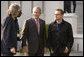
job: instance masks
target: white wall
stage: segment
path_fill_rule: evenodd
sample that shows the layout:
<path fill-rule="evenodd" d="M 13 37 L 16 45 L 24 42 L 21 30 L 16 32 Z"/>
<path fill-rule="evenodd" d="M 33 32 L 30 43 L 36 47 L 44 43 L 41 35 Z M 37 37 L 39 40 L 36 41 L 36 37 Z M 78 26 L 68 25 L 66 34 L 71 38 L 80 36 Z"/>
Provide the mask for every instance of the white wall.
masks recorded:
<path fill-rule="evenodd" d="M 10 3 L 8 4 L 16 3 L 20 4 L 20 1 L 10 1 Z"/>
<path fill-rule="evenodd" d="M 54 15 L 55 9 L 61 8 L 62 10 L 63 8 L 63 1 L 45 1 L 45 12 L 44 10 L 46 17 L 45 15 L 46 20 L 45 18 L 46 24 L 52 23 L 50 22 L 54 21 Z"/>
<path fill-rule="evenodd" d="M 20 27 L 22 27 L 25 20 L 29 20 L 27 19 L 31 18 L 31 1 L 26 2 L 28 1 L 22 1 L 22 14 L 20 18 L 17 19 L 19 19 L 19 23 Z"/>
<path fill-rule="evenodd" d="M 83 52 L 83 34 L 75 34 L 74 37 L 74 43 L 72 49 L 72 51 L 79 52 Z"/>
<path fill-rule="evenodd" d="M 1 22 L 3 22 L 3 20 L 7 15 L 8 3 L 7 1 L 1 1 Z"/>

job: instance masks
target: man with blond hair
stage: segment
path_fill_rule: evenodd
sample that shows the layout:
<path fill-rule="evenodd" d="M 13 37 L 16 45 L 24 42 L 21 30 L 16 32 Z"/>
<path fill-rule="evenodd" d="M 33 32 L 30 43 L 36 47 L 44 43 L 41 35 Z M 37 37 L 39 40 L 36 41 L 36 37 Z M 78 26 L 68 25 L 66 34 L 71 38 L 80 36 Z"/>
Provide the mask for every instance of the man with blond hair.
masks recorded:
<path fill-rule="evenodd" d="M 15 3 L 13 5 L 12 3 L 9 7 L 8 12 L 8 16 L 5 18 L 4 18 L 1 29 L 1 52 L 3 55 L 4 56 L 12 56 L 16 53 L 17 47 L 17 35 L 19 32 L 19 28 L 18 24 L 17 20 L 18 22 L 17 17 L 20 17 L 21 15 L 21 6 L 19 4 Z"/>

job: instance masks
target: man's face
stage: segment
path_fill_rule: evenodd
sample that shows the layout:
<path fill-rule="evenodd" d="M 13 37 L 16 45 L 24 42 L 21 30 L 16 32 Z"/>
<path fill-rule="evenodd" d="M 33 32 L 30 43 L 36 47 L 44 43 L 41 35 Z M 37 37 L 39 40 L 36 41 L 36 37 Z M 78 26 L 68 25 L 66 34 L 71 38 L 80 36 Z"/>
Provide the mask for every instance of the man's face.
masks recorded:
<path fill-rule="evenodd" d="M 19 13 L 17 17 L 20 17 L 22 13 L 21 9 L 18 13 Z"/>
<path fill-rule="evenodd" d="M 59 20 L 63 18 L 63 14 L 62 16 L 61 11 L 55 11 L 55 14 L 54 15 L 56 20 Z"/>
<path fill-rule="evenodd" d="M 39 18 L 40 14 L 41 14 L 40 10 L 36 8 L 33 13 L 34 18 L 37 18 L 35 19 Z"/>

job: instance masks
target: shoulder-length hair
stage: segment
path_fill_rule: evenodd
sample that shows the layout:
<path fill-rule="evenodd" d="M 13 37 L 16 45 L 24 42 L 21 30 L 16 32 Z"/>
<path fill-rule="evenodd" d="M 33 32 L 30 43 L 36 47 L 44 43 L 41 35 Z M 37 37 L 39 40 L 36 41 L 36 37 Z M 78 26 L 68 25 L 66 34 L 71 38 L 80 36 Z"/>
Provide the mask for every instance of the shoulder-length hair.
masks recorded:
<path fill-rule="evenodd" d="M 21 8 L 20 4 L 14 3 L 10 5 L 8 11 L 7 10 L 8 14 L 9 15 L 15 15 L 16 12 L 21 10 Z"/>

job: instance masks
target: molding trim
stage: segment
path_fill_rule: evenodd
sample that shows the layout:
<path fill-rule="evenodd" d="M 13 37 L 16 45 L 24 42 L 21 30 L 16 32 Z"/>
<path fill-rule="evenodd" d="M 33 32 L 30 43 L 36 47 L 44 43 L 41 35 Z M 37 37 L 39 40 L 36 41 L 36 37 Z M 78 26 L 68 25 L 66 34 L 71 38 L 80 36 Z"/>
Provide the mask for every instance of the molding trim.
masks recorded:
<path fill-rule="evenodd" d="M 33 13 L 32 8 L 33 10 L 33 1 L 31 1 L 31 13 Z"/>
<path fill-rule="evenodd" d="M 8 9 L 10 5 L 10 1 L 8 1 Z"/>

